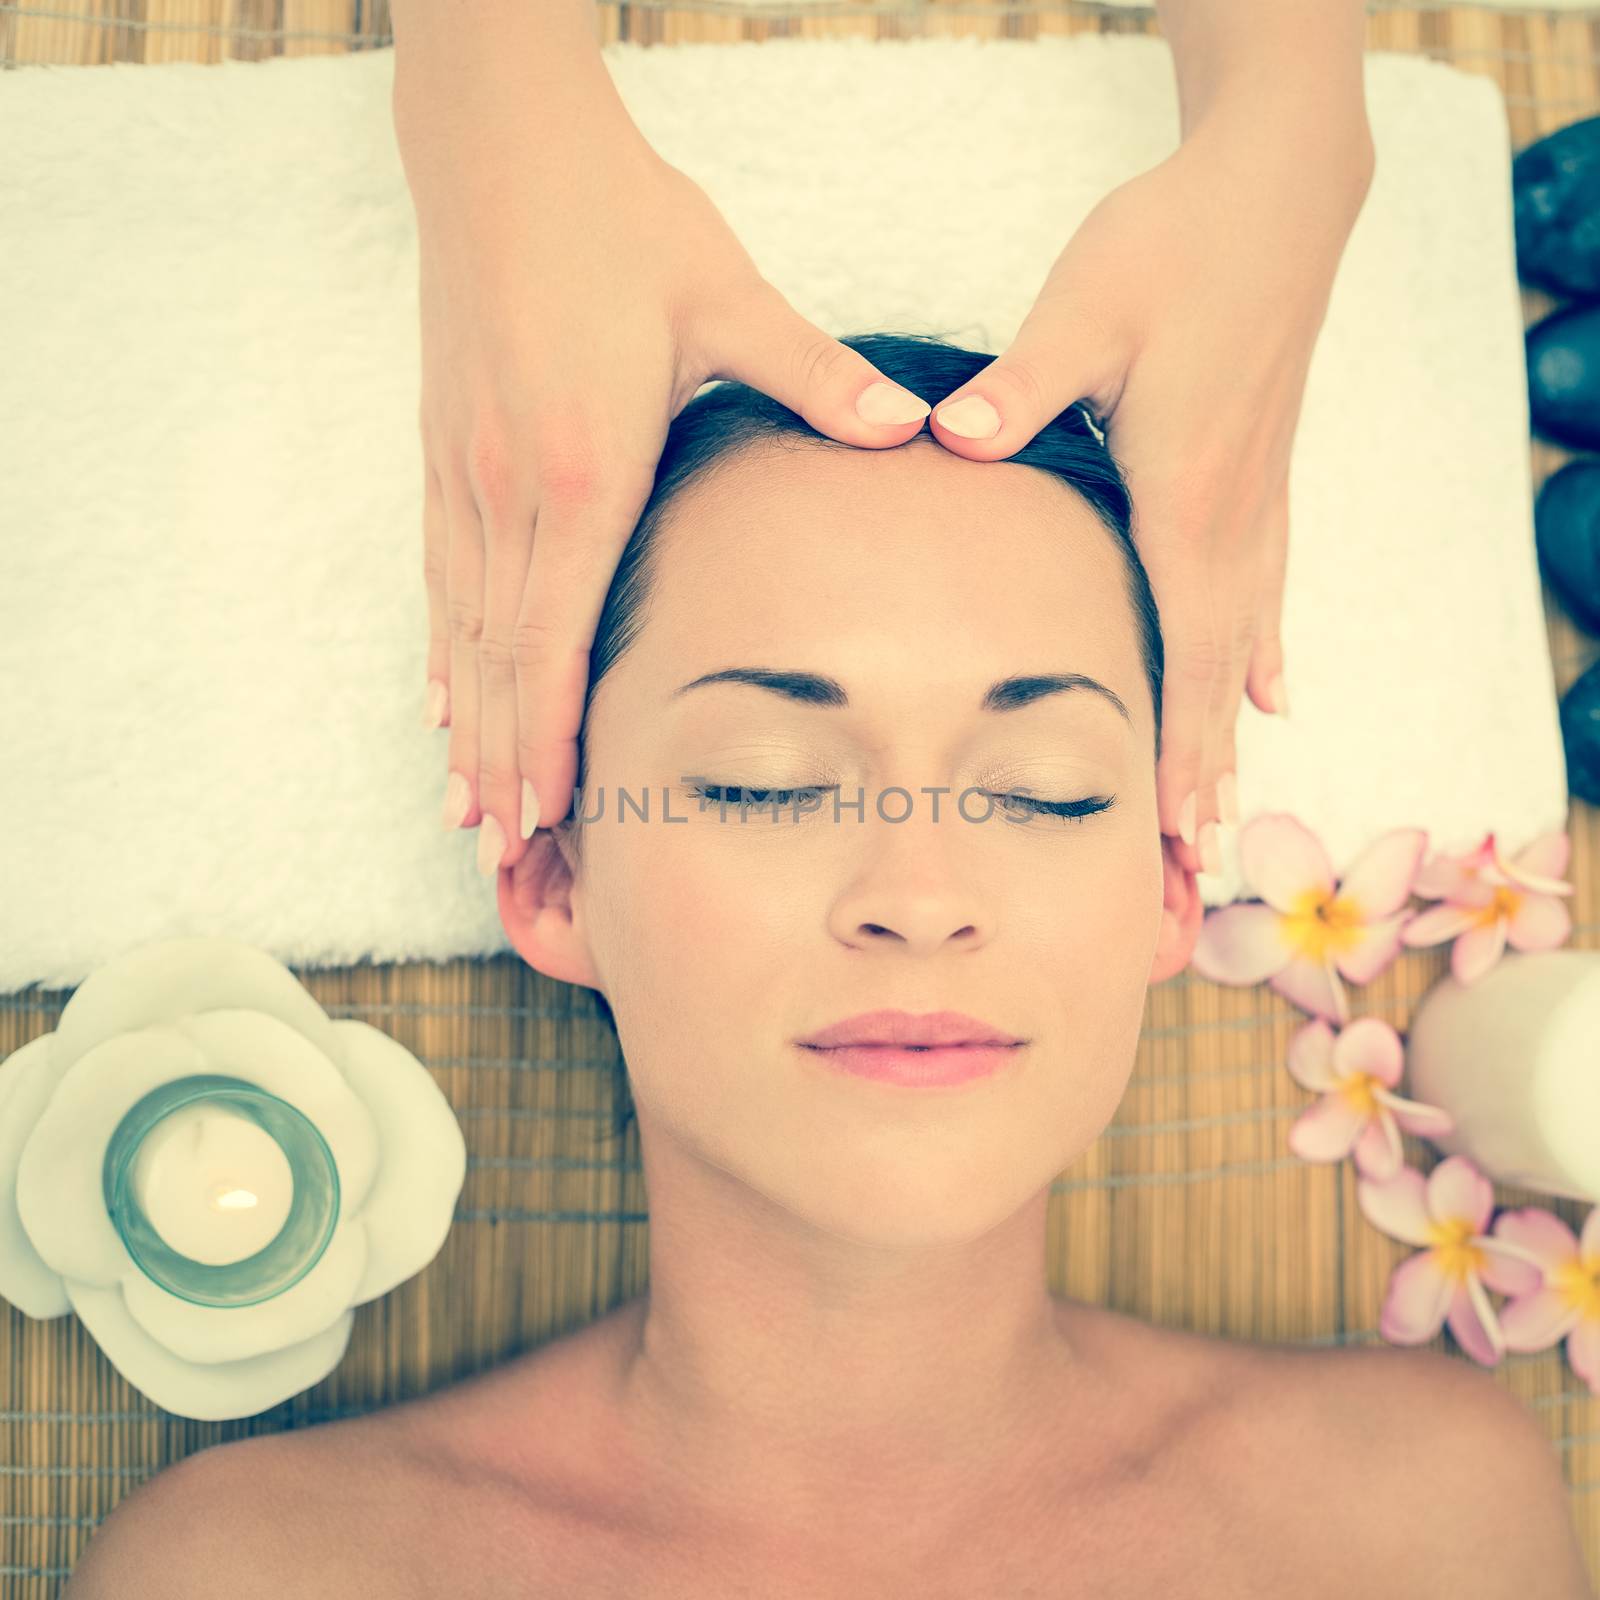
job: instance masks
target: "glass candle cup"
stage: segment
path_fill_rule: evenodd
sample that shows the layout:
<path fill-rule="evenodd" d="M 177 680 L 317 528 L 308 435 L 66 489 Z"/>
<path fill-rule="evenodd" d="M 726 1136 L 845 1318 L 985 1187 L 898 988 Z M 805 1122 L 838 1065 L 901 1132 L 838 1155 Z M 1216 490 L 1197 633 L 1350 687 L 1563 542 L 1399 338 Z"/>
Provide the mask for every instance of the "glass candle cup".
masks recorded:
<path fill-rule="evenodd" d="M 161 1085 L 131 1107 L 109 1139 L 101 1172 L 106 1211 L 134 1262 L 157 1285 L 195 1305 L 242 1308 L 275 1297 L 299 1282 L 316 1264 L 332 1239 L 339 1217 L 339 1180 L 332 1153 L 316 1126 L 291 1104 L 251 1083 L 228 1075 L 200 1074 Z"/>

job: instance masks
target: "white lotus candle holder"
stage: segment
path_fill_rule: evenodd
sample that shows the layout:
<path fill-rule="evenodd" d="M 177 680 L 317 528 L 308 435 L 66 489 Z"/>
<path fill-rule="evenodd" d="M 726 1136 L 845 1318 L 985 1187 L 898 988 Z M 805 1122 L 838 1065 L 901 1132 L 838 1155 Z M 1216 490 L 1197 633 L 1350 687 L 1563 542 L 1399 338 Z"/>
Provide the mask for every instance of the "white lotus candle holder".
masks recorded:
<path fill-rule="evenodd" d="M 454 1111 L 421 1062 L 387 1034 L 361 1021 L 332 1019 L 282 962 L 256 947 L 225 937 L 191 937 L 141 945 L 96 970 L 73 992 L 53 1032 L 36 1037 L 0 1064 L 0 1297 L 38 1320 L 75 1312 L 119 1373 L 165 1410 L 201 1421 L 253 1415 L 319 1382 L 344 1356 L 356 1308 L 423 1270 L 443 1246 L 465 1178 L 466 1146 Z"/>

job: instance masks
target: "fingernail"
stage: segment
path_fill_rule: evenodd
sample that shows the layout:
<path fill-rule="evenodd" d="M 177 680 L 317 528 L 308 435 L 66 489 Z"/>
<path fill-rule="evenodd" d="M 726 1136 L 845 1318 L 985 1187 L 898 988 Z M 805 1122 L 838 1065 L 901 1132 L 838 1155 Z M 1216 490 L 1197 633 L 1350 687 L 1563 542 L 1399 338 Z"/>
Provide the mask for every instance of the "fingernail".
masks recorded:
<path fill-rule="evenodd" d="M 1191 792 L 1186 799 L 1180 813 L 1180 834 L 1185 843 L 1195 846 L 1195 830 L 1197 814 L 1197 792 Z"/>
<path fill-rule="evenodd" d="M 1276 713 L 1286 718 L 1289 714 L 1287 695 L 1283 676 L 1281 672 L 1271 680 L 1268 689 L 1268 697 Z"/>
<path fill-rule="evenodd" d="M 1222 822 L 1230 826 L 1237 825 L 1239 818 L 1238 810 L 1236 777 L 1232 770 L 1223 773 L 1218 781 L 1217 790 L 1219 809 Z"/>
<path fill-rule="evenodd" d="M 447 830 L 459 827 L 470 807 L 471 795 L 466 779 L 459 773 L 451 772 L 447 786 L 441 815 L 442 827 Z"/>
<path fill-rule="evenodd" d="M 436 729 L 442 725 L 448 702 L 447 695 L 447 686 L 439 680 L 429 678 L 421 718 L 421 724 L 424 729 Z"/>
<path fill-rule="evenodd" d="M 856 401 L 856 409 L 861 419 L 874 424 L 901 424 L 922 419 L 928 415 L 931 407 L 907 391 L 887 382 L 877 381 L 865 389 Z"/>
<path fill-rule="evenodd" d="M 505 849 L 506 837 L 503 827 L 493 815 L 485 814 L 480 825 L 477 852 L 477 864 L 479 872 L 486 877 L 493 876 L 498 868 Z"/>
<path fill-rule="evenodd" d="M 537 828 L 540 812 L 539 798 L 528 780 L 523 779 L 521 787 L 521 803 L 520 834 L 523 839 L 529 839 Z"/>
<path fill-rule="evenodd" d="M 1198 846 L 1203 868 L 1210 875 L 1220 875 L 1221 867 L 1220 846 L 1218 824 L 1213 820 L 1209 820 L 1199 831 L 1199 841 Z"/>
<path fill-rule="evenodd" d="M 980 395 L 969 395 L 939 410 L 935 415 L 938 423 L 948 431 L 965 438 L 984 439 L 994 437 L 1000 429 L 1001 419 L 995 408 Z"/>

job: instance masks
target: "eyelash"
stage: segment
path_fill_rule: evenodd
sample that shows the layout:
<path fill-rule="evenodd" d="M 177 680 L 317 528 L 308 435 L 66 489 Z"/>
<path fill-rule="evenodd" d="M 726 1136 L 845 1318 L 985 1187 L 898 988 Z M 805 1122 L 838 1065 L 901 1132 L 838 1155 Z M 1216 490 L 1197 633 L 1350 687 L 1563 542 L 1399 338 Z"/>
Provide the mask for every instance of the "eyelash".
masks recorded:
<path fill-rule="evenodd" d="M 1080 822 L 1089 816 L 1108 810 L 1115 802 L 1115 797 L 1097 797 L 1076 801 L 1046 801 L 1014 794 L 988 796 L 1020 806 L 1034 813 Z M 737 803 L 728 796 L 747 791 L 766 798 L 749 803 L 763 806 L 771 804 L 773 795 L 790 797 L 779 804 L 792 804 L 792 797 L 799 795 L 819 795 L 826 792 L 825 787 L 815 786 L 787 789 L 761 789 L 750 786 L 706 783 L 688 785 L 690 792 L 714 801 L 720 800 L 728 804 Z"/>

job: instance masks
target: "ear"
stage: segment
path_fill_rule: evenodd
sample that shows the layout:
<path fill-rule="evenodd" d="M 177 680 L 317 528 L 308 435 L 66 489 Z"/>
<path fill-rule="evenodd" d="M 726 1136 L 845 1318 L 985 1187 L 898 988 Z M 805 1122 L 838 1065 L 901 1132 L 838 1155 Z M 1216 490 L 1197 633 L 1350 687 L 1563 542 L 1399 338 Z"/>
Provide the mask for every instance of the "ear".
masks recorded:
<path fill-rule="evenodd" d="M 1164 981 L 1187 967 L 1198 939 L 1205 910 L 1197 885 L 1196 874 L 1181 861 L 1174 849 L 1181 842 L 1177 836 L 1161 834 L 1164 883 L 1164 902 L 1159 936 L 1149 981 L 1153 985 Z"/>
<path fill-rule="evenodd" d="M 517 861 L 498 872 L 498 906 L 503 926 L 516 951 L 536 970 L 557 980 L 604 991 L 590 955 L 581 922 L 581 895 L 575 895 L 579 877 L 566 829 L 537 828 Z"/>

